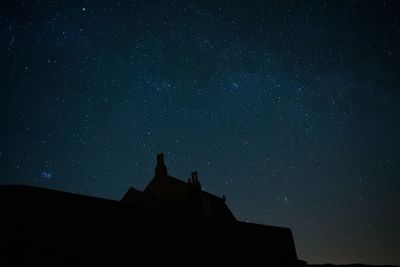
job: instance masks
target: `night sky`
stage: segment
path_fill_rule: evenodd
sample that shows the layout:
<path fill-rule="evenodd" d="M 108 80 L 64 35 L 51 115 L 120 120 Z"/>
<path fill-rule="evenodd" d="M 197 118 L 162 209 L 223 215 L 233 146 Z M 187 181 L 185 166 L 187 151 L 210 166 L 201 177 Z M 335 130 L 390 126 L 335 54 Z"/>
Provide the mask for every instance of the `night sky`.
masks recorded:
<path fill-rule="evenodd" d="M 400 1 L 268 1 L 263 2 L 243 1 L 74 1 L 2 1 L 0 8 L 0 107 L 1 111 L 0 184 L 26 184 L 112 199 L 120 199 L 130 186 L 142 190 L 154 175 L 155 155 L 164 151 L 169 174 L 184 180 L 196 169 L 204 189 L 218 195 L 226 194 L 228 204 L 238 219 L 265 224 L 291 227 L 300 258 L 312 263 L 330 262 L 337 263 L 400 264 Z"/>

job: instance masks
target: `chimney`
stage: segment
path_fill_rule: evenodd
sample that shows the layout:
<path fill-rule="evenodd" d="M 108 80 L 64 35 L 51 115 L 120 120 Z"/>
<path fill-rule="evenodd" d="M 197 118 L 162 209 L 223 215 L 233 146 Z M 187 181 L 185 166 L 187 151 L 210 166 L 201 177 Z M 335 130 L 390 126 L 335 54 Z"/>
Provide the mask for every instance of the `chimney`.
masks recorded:
<path fill-rule="evenodd" d="M 167 175 L 167 168 L 164 163 L 164 154 L 162 153 L 158 154 L 157 155 L 157 164 L 155 170 L 155 176 L 158 177 L 166 177 Z"/>
<path fill-rule="evenodd" d="M 191 175 L 191 185 L 197 188 L 201 189 L 201 185 L 199 181 L 198 180 L 198 172 L 196 171 L 194 172 L 192 172 Z"/>
<path fill-rule="evenodd" d="M 192 183 L 196 183 L 198 180 L 198 174 L 195 170 L 195 172 L 192 172 L 191 175 Z"/>

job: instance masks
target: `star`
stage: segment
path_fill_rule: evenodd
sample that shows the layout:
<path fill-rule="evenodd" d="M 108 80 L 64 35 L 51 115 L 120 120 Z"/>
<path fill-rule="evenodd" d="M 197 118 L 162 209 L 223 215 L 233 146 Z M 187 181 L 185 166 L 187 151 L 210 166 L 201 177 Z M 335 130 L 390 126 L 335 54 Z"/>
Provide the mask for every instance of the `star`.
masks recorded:
<path fill-rule="evenodd" d="M 41 178 L 45 180 L 49 180 L 53 178 L 53 174 L 52 172 L 48 170 L 44 170 L 41 174 Z"/>

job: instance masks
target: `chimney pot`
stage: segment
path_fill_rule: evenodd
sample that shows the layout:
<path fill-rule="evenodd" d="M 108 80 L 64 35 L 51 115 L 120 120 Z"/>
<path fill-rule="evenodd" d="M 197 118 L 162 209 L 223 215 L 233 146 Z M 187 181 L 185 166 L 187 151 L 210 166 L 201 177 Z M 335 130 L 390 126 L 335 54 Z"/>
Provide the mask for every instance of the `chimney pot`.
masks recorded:
<path fill-rule="evenodd" d="M 198 174 L 196 170 L 195 172 L 192 172 L 191 174 L 193 184 L 194 183 L 198 183 Z"/>
<path fill-rule="evenodd" d="M 167 176 L 167 169 L 164 163 L 164 154 L 162 153 L 158 154 L 157 155 L 157 164 L 155 169 L 155 173 L 157 177 L 160 177 Z"/>
<path fill-rule="evenodd" d="M 164 154 L 162 153 L 158 154 L 157 155 L 157 165 L 165 164 L 164 163 Z"/>

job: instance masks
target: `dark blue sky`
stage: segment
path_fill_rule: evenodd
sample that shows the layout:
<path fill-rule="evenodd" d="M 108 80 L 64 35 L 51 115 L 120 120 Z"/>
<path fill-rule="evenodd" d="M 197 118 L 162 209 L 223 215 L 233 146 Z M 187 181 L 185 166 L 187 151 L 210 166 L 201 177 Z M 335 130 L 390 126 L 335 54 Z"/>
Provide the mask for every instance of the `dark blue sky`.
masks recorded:
<path fill-rule="evenodd" d="M 28 184 L 118 200 L 131 185 L 142 190 L 153 176 L 156 152 L 165 152 L 169 173 L 186 181 L 192 170 L 197 170 L 203 187 L 210 192 L 227 196 L 228 205 L 239 219 L 260 223 L 292 227 L 299 257 L 310 262 L 400 264 L 400 53 L 400 1 L 248 1 L 44 1 L 6 1 L 0 7 L 0 105 L 1 113 L 0 184 Z"/>

